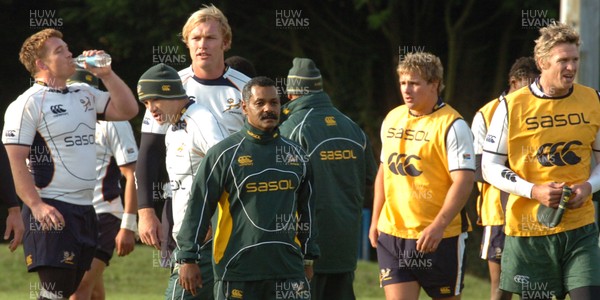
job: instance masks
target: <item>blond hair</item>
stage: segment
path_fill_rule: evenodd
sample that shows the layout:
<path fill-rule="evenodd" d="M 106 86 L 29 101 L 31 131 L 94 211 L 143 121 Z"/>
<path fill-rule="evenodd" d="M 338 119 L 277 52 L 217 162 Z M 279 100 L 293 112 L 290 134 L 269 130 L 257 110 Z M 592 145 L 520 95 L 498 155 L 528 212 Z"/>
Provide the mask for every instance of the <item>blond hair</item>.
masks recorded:
<path fill-rule="evenodd" d="M 182 38 L 183 42 L 187 45 L 187 40 L 191 31 L 197 26 L 201 23 L 205 22 L 210 19 L 217 21 L 221 26 L 221 33 L 226 46 L 225 51 L 229 50 L 230 46 L 231 46 L 232 34 L 231 28 L 226 17 L 218 8 L 211 4 L 210 6 L 204 5 L 204 7 L 199 10 L 195 12 L 189 17 L 182 30 Z"/>
<path fill-rule="evenodd" d="M 50 38 L 54 37 L 62 39 L 63 36 L 61 32 L 55 29 L 49 28 L 40 31 L 32 35 L 25 40 L 21 48 L 19 55 L 19 59 L 20 61 L 30 73 L 33 78 L 37 72 L 36 63 L 37 59 L 45 58 L 47 50 L 45 46 L 45 42 Z"/>
<path fill-rule="evenodd" d="M 540 62 L 544 62 L 548 59 L 551 49 L 555 46 L 562 43 L 573 44 L 579 47 L 580 43 L 580 35 L 570 26 L 563 23 L 555 23 L 540 29 L 540 37 L 535 40 L 534 57 L 537 65 L 541 70 Z"/>
<path fill-rule="evenodd" d="M 397 68 L 397 72 L 399 76 L 410 73 L 416 73 L 425 80 L 430 83 L 438 81 L 438 95 L 444 88 L 443 81 L 443 67 L 439 58 L 431 53 L 423 52 L 415 52 L 413 53 L 408 53 L 405 57 L 399 64 Z"/>

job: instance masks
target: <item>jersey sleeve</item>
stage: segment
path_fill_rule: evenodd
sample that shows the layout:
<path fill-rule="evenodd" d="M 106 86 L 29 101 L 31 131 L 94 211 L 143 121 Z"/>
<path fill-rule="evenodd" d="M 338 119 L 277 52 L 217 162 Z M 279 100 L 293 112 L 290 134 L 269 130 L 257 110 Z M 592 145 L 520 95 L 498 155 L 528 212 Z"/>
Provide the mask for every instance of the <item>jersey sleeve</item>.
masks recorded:
<path fill-rule="evenodd" d="M 108 141 L 114 157 L 118 166 L 122 166 L 136 161 L 138 156 L 138 149 L 131 126 L 128 121 L 119 121 L 117 122 L 108 122 L 107 128 L 108 132 Z"/>
<path fill-rule="evenodd" d="M 305 175 L 298 189 L 298 213 L 300 225 L 297 234 L 299 240 L 301 244 L 302 251 L 305 259 L 317 259 L 320 255 L 320 250 L 316 242 L 318 235 L 317 223 L 315 218 L 316 212 L 315 201 L 315 195 L 313 192 L 313 184 L 314 182 L 312 169 L 310 163 L 305 162 Z M 301 157 L 309 157 L 302 149 L 298 148 Z M 303 225 L 307 223 L 307 227 Z"/>
<path fill-rule="evenodd" d="M 485 180 L 499 189 L 505 192 L 528 198 L 531 198 L 531 191 L 533 187 L 533 183 L 528 182 L 521 178 L 505 165 L 508 158 L 508 114 L 505 100 L 503 99 L 496 109 L 492 118 L 484 144 L 482 158 L 482 172 Z"/>
<path fill-rule="evenodd" d="M 473 147 L 473 136 L 467 123 L 462 119 L 457 119 L 451 126 L 448 131 L 446 138 L 446 146 L 448 165 L 449 171 L 462 170 L 475 170 L 475 157 Z"/>
<path fill-rule="evenodd" d="M 482 176 L 481 165 L 481 158 L 483 150 L 483 145 L 487 131 L 487 127 L 482 113 L 479 110 L 475 115 L 471 125 L 471 130 L 473 134 L 474 140 L 473 146 L 475 155 L 476 167 L 475 180 L 479 182 L 485 182 Z"/>
<path fill-rule="evenodd" d="M 21 96 L 17 100 L 10 104 L 5 113 L 5 121 L 2 134 L 2 140 L 5 145 L 12 144 L 31 146 L 33 142 L 41 116 L 41 108 L 37 105 L 35 101 L 30 101 L 30 99 L 26 99 Z"/>
<path fill-rule="evenodd" d="M 102 115 L 102 116 L 106 113 L 106 109 L 110 100 L 110 93 L 105 91 L 100 90 L 93 87 L 89 86 L 86 85 L 88 89 L 88 91 L 92 94 L 94 99 L 95 99 L 94 103 L 97 114 Z"/>
<path fill-rule="evenodd" d="M 473 136 L 474 144 L 473 142 L 474 151 L 475 155 L 480 155 L 483 151 L 483 145 L 487 131 L 485 121 L 481 112 L 477 112 L 474 117 L 472 122 L 471 129 Z"/>

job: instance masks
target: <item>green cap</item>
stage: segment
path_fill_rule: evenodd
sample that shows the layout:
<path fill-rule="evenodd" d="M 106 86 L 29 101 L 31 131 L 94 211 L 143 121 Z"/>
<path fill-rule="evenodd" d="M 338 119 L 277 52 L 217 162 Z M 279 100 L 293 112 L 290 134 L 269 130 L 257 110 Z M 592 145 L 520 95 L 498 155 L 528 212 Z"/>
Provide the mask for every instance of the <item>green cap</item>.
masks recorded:
<path fill-rule="evenodd" d="M 294 58 L 292 67 L 289 71 L 286 84 L 287 94 L 304 94 L 318 92 L 322 91 L 322 79 L 320 71 L 312 60 L 307 58 Z"/>
<path fill-rule="evenodd" d="M 80 67 L 76 67 L 76 71 L 67 81 L 68 84 L 78 82 L 85 83 L 96 88 L 100 87 L 99 86 L 99 79 L 90 72 L 87 70 Z"/>
<path fill-rule="evenodd" d="M 184 89 L 178 73 L 175 69 L 163 63 L 160 63 L 148 69 L 140 78 L 137 86 L 137 90 L 139 101 L 143 101 L 153 99 L 167 100 L 169 99 L 176 100 L 188 97 Z"/>

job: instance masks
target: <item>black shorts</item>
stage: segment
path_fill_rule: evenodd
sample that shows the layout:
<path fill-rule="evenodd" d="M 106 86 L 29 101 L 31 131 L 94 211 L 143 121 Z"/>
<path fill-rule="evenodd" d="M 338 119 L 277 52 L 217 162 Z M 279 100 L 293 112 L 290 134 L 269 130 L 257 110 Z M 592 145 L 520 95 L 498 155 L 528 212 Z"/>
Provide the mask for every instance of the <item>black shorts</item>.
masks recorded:
<path fill-rule="evenodd" d="M 480 252 L 480 258 L 500 264 L 504 247 L 505 236 L 503 224 L 497 226 L 484 226 L 484 229 L 481 243 Z"/>
<path fill-rule="evenodd" d="M 121 220 L 117 217 L 110 213 L 102 213 L 97 215 L 99 232 L 98 239 L 98 243 L 94 257 L 104 262 L 108 267 L 109 262 L 113 255 L 116 244 L 115 239 L 120 229 Z"/>
<path fill-rule="evenodd" d="M 88 270 L 93 259 L 98 237 L 96 214 L 92 205 L 76 205 L 52 199 L 42 199 L 42 201 L 56 208 L 62 215 L 65 221 L 63 226 L 42 230 L 41 224 L 36 221 L 27 205 L 23 206 L 22 216 L 25 226 L 23 245 L 28 272 L 35 272 L 36 268 L 44 266 L 72 269 Z"/>
<path fill-rule="evenodd" d="M 463 233 L 458 236 L 442 239 L 436 251 L 432 253 L 423 253 L 416 250 L 416 239 L 405 239 L 381 233 L 378 239 L 377 253 L 380 270 L 380 285 L 384 286 L 397 283 L 417 281 L 431 298 L 449 297 L 460 294 L 464 286 L 464 255 L 467 237 L 467 233 Z"/>

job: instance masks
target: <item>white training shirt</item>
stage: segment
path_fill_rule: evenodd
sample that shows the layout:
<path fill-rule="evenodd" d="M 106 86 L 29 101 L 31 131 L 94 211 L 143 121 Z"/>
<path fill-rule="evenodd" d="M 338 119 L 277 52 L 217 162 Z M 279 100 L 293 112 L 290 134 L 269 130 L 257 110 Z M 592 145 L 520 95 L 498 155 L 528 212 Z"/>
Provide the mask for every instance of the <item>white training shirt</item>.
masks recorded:
<path fill-rule="evenodd" d="M 200 79 L 194 76 L 191 66 L 179 71 L 180 77 L 187 95 L 194 101 L 207 107 L 213 114 L 217 118 L 218 122 L 228 130 L 230 134 L 240 130 L 244 122 L 244 118 L 241 107 L 242 95 L 242 87 L 251 79 L 238 71 L 229 67 L 221 77 L 211 80 L 206 80 Z M 143 121 L 141 131 L 147 133 L 165 134 L 167 130 L 168 124 L 159 125 L 152 117 L 150 112 L 146 110 Z"/>
<path fill-rule="evenodd" d="M 173 230 L 173 237 L 175 238 L 181 226 L 190 194 L 193 181 L 198 168 L 208 149 L 222 140 L 229 135 L 227 129 L 218 122 L 218 118 L 205 106 L 193 102 L 187 109 L 178 123 L 169 126 L 165 137 L 166 151 L 166 164 L 167 170 L 171 184 L 172 196 Z"/>
<path fill-rule="evenodd" d="M 67 90 L 61 91 L 36 83 L 17 98 L 7 109 L 5 115 L 5 123 L 2 135 L 2 140 L 5 145 L 22 145 L 31 147 L 28 162 L 28 167 L 33 176 L 36 187 L 41 197 L 57 200 L 79 205 L 92 205 L 93 192 L 96 180 L 95 163 L 96 165 L 95 132 L 97 114 L 104 114 L 109 101 L 109 93 L 102 91 L 81 83 L 76 83 L 69 85 Z"/>
<path fill-rule="evenodd" d="M 97 214 L 104 213 L 111 213 L 121 219 L 124 209 L 123 204 L 120 196 L 121 192 L 120 180 L 122 176 L 119 167 L 136 162 L 138 154 L 138 149 L 130 123 L 126 121 L 109 122 L 105 121 L 98 121 L 96 125 L 96 133 L 95 137 L 96 149 L 96 168 L 97 180 L 94 192 L 93 204 Z"/>

